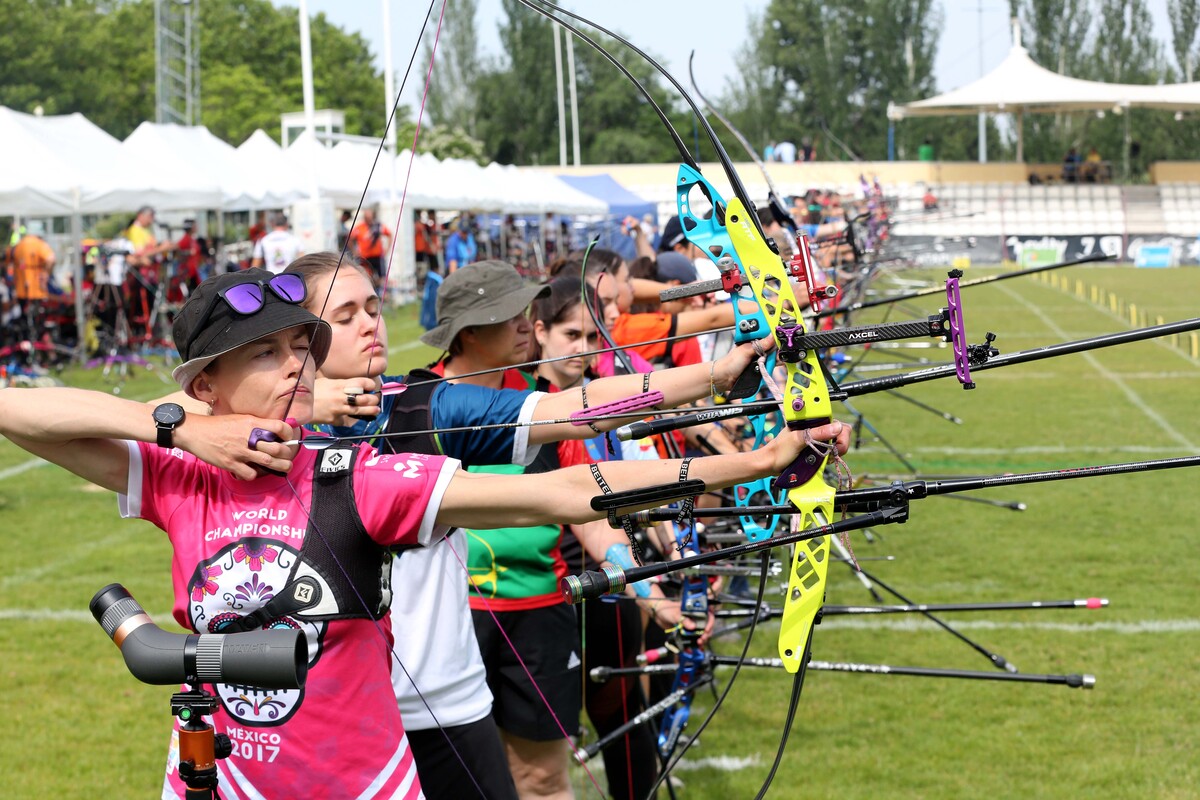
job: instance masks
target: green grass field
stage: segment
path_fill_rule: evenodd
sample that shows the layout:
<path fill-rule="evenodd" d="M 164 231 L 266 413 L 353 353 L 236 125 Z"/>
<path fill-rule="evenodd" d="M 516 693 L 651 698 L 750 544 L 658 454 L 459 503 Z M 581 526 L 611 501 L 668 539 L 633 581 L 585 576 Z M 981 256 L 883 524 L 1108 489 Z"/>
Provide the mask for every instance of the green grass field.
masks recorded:
<path fill-rule="evenodd" d="M 873 546 L 855 534 L 858 556 L 893 555 L 897 561 L 863 565 L 920 603 L 1108 597 L 1110 609 L 946 615 L 963 630 L 1029 673 L 1095 673 L 1096 689 L 811 672 L 772 797 L 901 798 L 1200 798 L 1200 675 L 1200 626 L 1194 564 L 1200 501 L 1193 471 L 1179 470 L 988 491 L 980 495 L 1027 503 L 1024 513 L 937 497 L 913 503 L 911 522 L 885 530 Z M 170 724 L 167 689 L 142 686 L 127 673 L 118 653 L 86 611 L 91 594 L 109 582 L 123 582 L 161 624 L 169 624 L 170 590 L 166 539 L 145 523 L 120 521 L 114 498 L 0 441 L 0 524 L 7 557 L 0 569 L 0 708 L 10 735 L 0 753 L 4 797 L 157 796 Z M 963 418 L 958 426 L 885 394 L 859 398 L 856 408 L 925 474 L 971 474 L 1056 468 L 1200 453 L 1195 397 L 1200 366 L 1187 352 L 1158 343 L 1144 343 L 980 374 L 972 393 L 944 381 L 913 386 L 904 393 Z M 781 733 L 791 680 L 781 672 L 747 669 L 679 776 L 689 798 L 752 798 L 770 766 Z M 1027 278 L 964 291 L 965 314 L 972 341 L 991 329 L 1003 352 L 1126 329 L 1129 323 L 1051 285 Z M 814 659 L 987 670 L 986 660 L 948 635 L 911 618 L 829 618 L 815 632 Z M 1168 320 L 1194 316 L 1200 272 L 1103 267 L 1067 271 L 1070 278 L 1098 285 Z M 413 345 L 417 328 L 407 308 L 391 318 L 394 369 L 420 362 L 430 353 Z M 856 474 L 899 474 L 903 469 L 879 444 L 866 441 L 846 458 Z M 831 567 L 829 603 L 867 603 L 871 599 L 845 568 Z M 124 396 L 147 400 L 169 389 L 153 375 L 138 374 L 123 389 Z M 773 656 L 777 627 L 765 624 L 752 650 Z M 72 384 L 104 388 L 95 374 L 67 373 Z M 695 723 L 706 713 L 712 695 L 701 694 L 692 713 Z M 931 297 L 913 307 L 929 314 L 942 304 Z M 905 351 L 944 361 L 949 350 Z M 580 772 L 577 795 L 595 796 Z M 725 640 L 720 652 L 736 653 L 741 645 Z M 879 350 L 865 364 L 893 360 Z"/>

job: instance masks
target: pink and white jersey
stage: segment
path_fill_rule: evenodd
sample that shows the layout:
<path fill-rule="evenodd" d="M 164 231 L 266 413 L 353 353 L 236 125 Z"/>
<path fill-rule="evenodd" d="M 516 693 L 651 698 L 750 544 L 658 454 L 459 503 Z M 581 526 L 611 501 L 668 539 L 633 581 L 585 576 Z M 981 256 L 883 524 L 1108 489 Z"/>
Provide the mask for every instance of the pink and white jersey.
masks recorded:
<path fill-rule="evenodd" d="M 330 796 L 373 798 L 422 798 L 422 792 L 391 687 L 389 643 L 380 632 L 389 626 L 363 619 L 305 622 L 285 616 L 265 627 L 301 629 L 307 636 L 309 653 L 307 685 L 301 690 L 266 690 L 223 684 L 212 687 L 222 706 L 210 721 L 233 742 L 233 755 L 217 762 L 222 798 L 276 798 Z M 218 632 L 225 620 L 255 611 L 283 587 L 307 531 L 314 469 L 327 473 L 349 470 L 347 450 L 298 451 L 289 479 L 272 475 L 244 482 L 177 449 L 168 451 L 151 444 L 131 442 L 127 493 L 119 497 L 122 516 L 146 519 L 167 532 L 173 548 L 174 618 L 183 627 L 200 632 Z M 427 545 L 445 536 L 446 528 L 435 523 L 438 507 L 459 462 L 453 459 L 424 455 L 379 455 L 363 444 L 353 475 L 355 502 L 366 532 L 383 545 Z M 173 747 L 168 788 L 180 799 L 186 792 L 175 771 L 177 755 Z"/>

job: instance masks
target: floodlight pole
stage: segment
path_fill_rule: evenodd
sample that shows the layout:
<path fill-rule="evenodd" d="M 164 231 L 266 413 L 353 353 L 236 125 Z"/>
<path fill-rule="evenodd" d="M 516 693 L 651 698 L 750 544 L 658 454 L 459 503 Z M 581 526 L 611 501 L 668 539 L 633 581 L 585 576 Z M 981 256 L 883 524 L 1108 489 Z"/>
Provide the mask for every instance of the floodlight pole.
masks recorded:
<path fill-rule="evenodd" d="M 560 167 L 567 167 L 567 152 L 565 106 L 563 82 L 562 53 L 561 33 L 558 25 L 551 25 L 552 34 L 554 38 L 554 48 L 559 135 L 559 149 Z"/>
<path fill-rule="evenodd" d="M 393 58 L 390 15 L 390 7 L 392 0 L 381 0 L 381 20 L 384 33 L 384 41 L 383 45 L 385 88 L 384 119 L 387 152 L 389 156 L 389 199 L 391 203 L 397 202 L 397 181 L 395 160 L 397 155 L 396 132 L 396 121 L 391 120 L 395 91 Z"/>
<path fill-rule="evenodd" d="M 986 112 L 980 111 L 978 115 L 978 148 L 979 154 L 978 159 L 981 164 L 987 163 L 987 141 Z M 984 58 L 984 10 L 982 0 L 978 3 L 979 25 L 979 56 L 980 78 L 984 76 L 985 63 Z"/>
<path fill-rule="evenodd" d="M 307 0 L 298 0 L 299 30 L 301 53 L 302 85 L 305 127 L 309 137 L 315 142 L 315 108 L 312 69 L 312 59 L 310 25 Z M 315 167 L 310 163 L 308 173 L 311 200 L 318 200 L 318 191 Z"/>
<path fill-rule="evenodd" d="M 572 144 L 573 166 L 580 166 L 580 141 L 575 62 L 573 42 L 573 35 L 568 31 L 564 30 L 563 34 L 566 40 L 566 48 L 572 128 Z"/>

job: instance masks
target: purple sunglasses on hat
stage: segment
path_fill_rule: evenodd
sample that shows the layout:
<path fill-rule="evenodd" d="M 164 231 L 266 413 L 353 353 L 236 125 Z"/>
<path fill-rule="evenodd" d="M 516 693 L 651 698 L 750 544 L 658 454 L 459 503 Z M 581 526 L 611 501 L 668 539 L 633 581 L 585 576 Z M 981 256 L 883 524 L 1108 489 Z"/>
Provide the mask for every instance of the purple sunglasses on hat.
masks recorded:
<path fill-rule="evenodd" d="M 191 355 L 191 348 L 195 340 L 204 329 L 219 300 L 223 300 L 235 313 L 246 316 L 256 313 L 262 309 L 266 301 L 265 289 L 269 289 L 278 299 L 290 304 L 300 304 L 306 299 L 307 293 L 304 281 L 300 275 L 291 273 L 281 273 L 267 282 L 259 281 L 249 281 L 219 290 L 210 300 L 184 346 L 185 360 Z"/>

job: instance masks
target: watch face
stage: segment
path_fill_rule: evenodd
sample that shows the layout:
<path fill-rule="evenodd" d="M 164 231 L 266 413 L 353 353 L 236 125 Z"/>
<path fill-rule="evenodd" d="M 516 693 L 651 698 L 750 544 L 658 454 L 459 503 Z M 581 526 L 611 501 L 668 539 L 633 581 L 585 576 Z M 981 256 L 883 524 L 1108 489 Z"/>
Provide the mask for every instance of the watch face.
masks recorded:
<path fill-rule="evenodd" d="M 153 416 L 156 423 L 167 425 L 174 425 L 180 423 L 184 417 L 184 409 L 180 405 L 172 403 L 167 403 L 158 406 L 154 409 Z"/>

